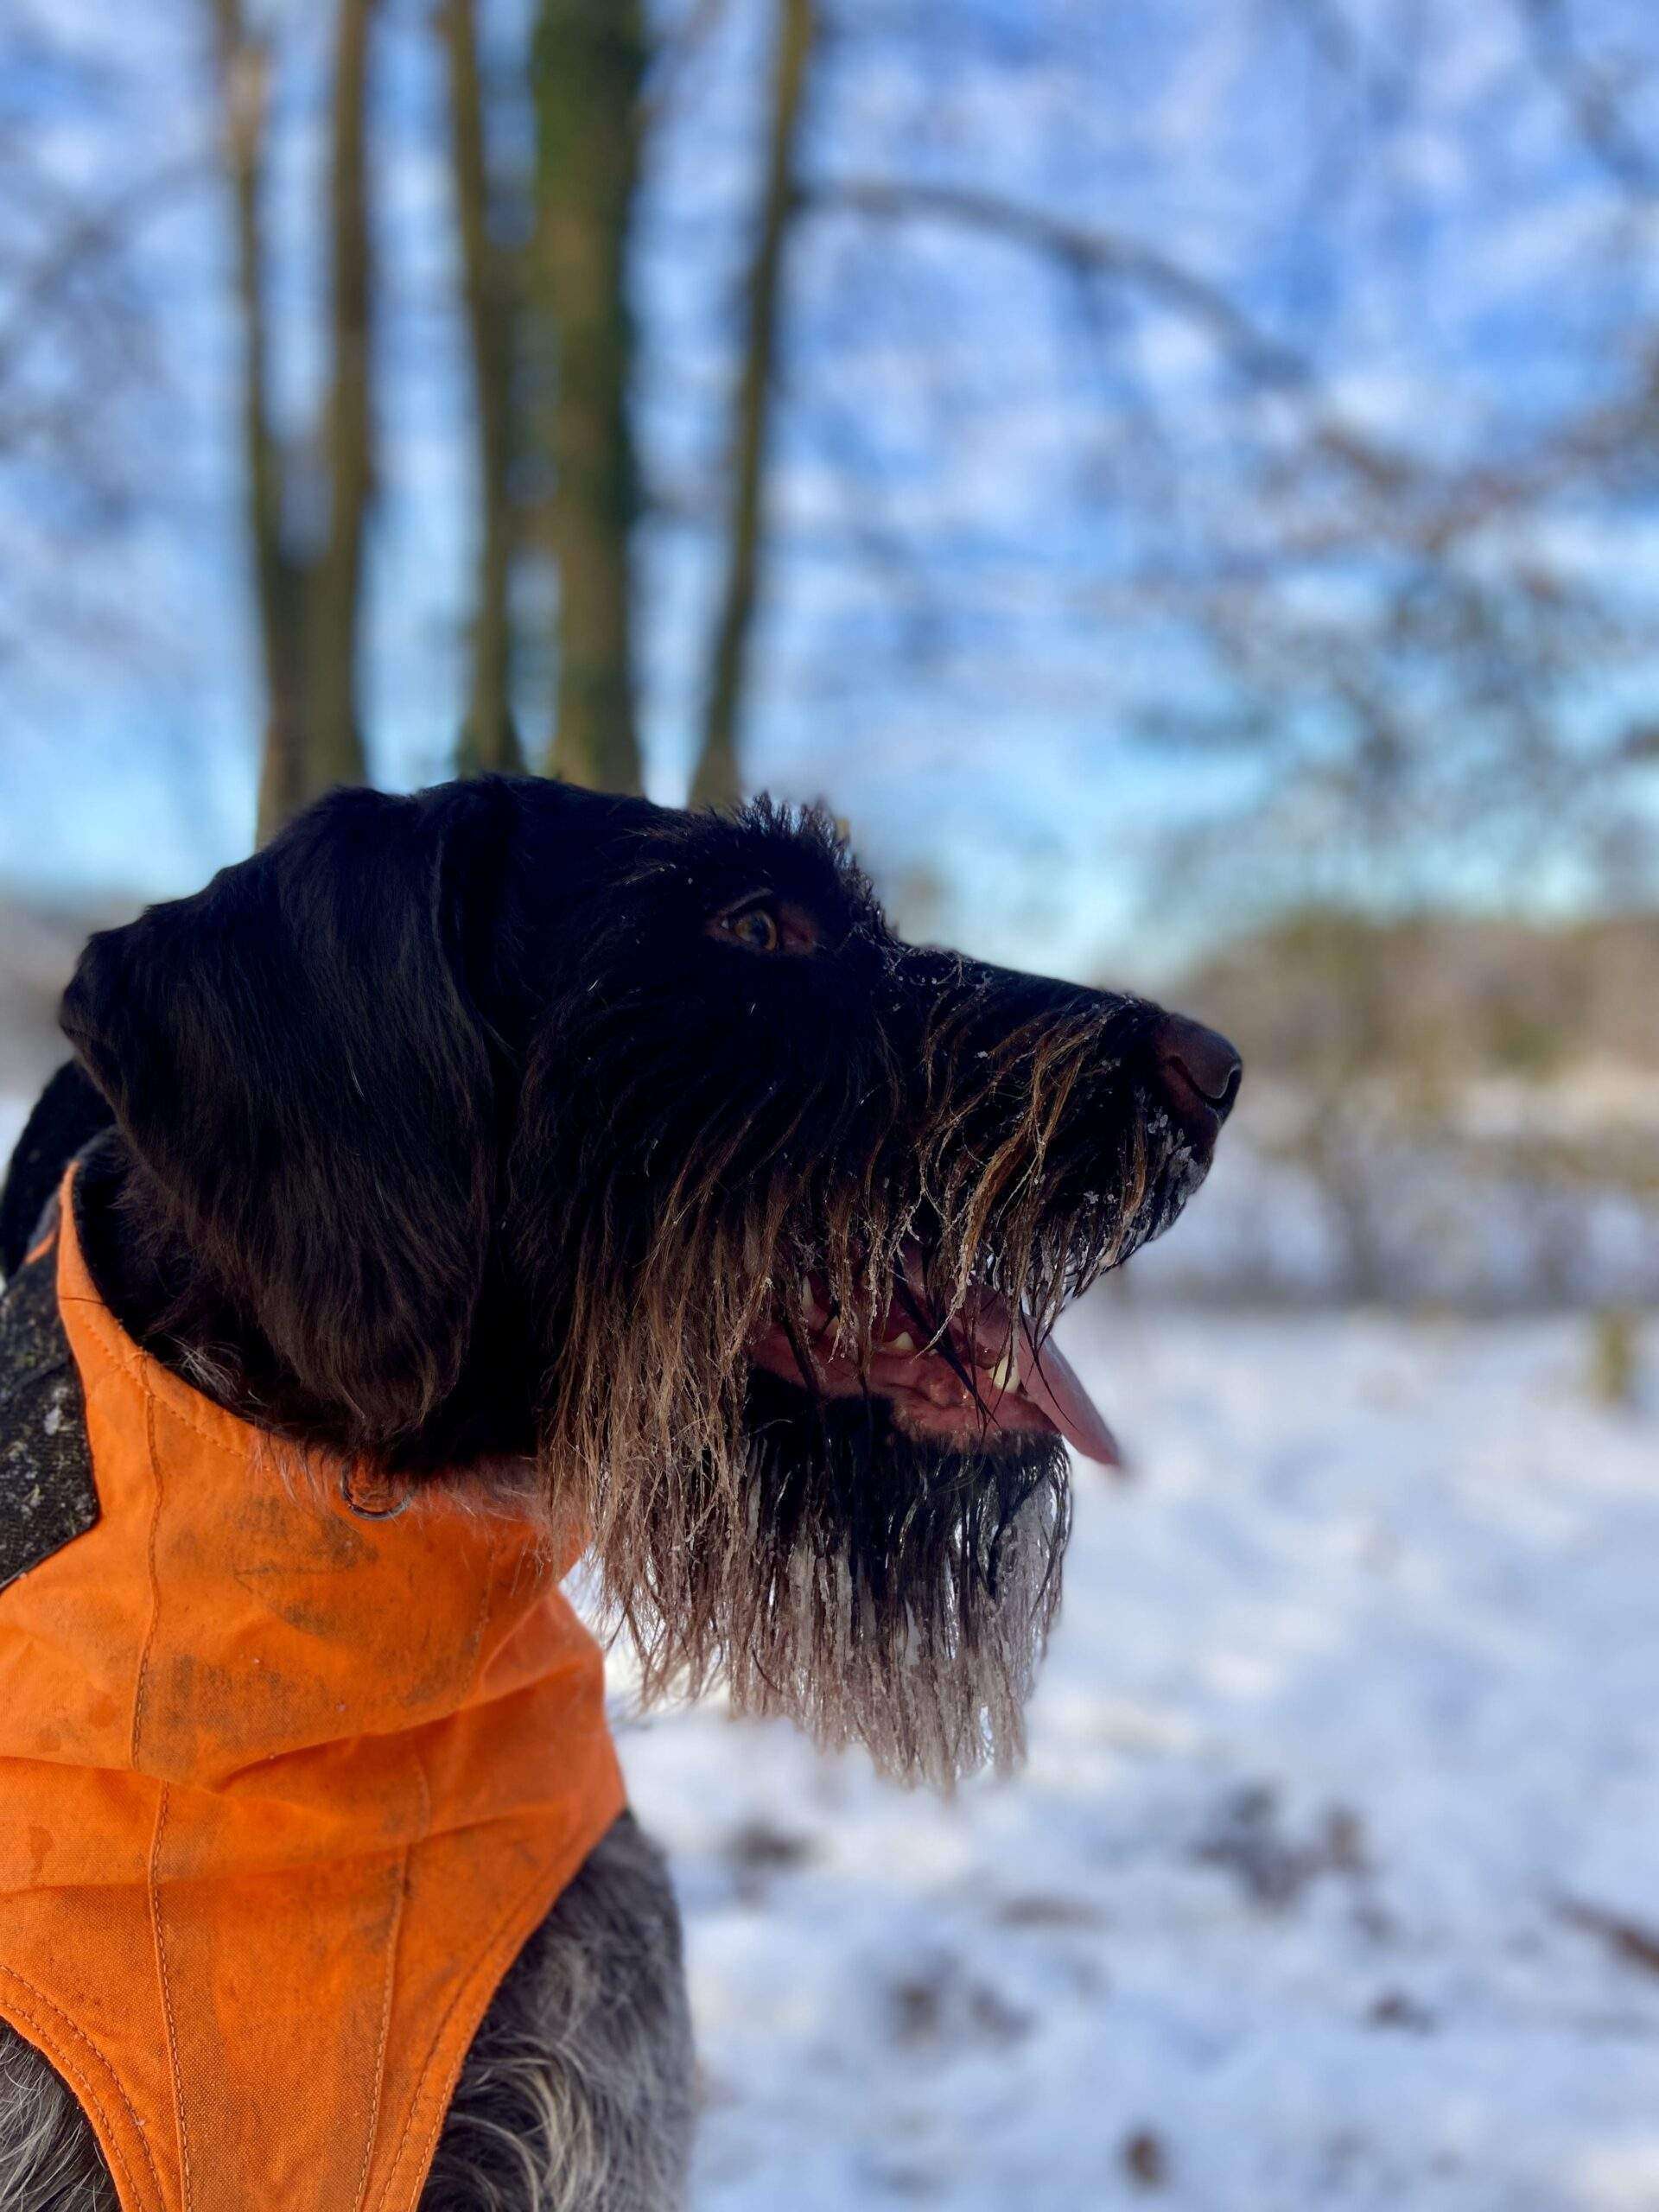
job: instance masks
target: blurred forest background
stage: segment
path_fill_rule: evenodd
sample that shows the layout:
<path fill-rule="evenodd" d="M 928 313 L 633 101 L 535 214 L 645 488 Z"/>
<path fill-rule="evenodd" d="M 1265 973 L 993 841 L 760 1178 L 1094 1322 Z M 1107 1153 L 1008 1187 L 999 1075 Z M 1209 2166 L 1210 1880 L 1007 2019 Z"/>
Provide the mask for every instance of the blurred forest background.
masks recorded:
<path fill-rule="evenodd" d="M 1064 1607 L 1018 1783 L 905 1798 L 777 1726 L 734 1731 L 715 1707 L 639 1721 L 613 1656 L 629 1795 L 673 1858 L 702 2057 L 700 2212 L 1061 2212 L 1157 2202 L 1195 2212 L 1644 2212 L 1658 2204 L 1659 1640 L 1659 8 L 1630 0 L 0 0 L 0 1145 L 60 1052 L 54 1001 L 87 926 L 197 884 L 336 777 L 410 787 L 471 766 L 515 765 L 682 799 L 828 796 L 907 931 L 1018 964 L 1150 988 L 1233 1033 L 1249 1071 L 1214 1173 L 1187 1218 L 1062 1325 L 1146 1479 L 1078 1488 Z"/>
<path fill-rule="evenodd" d="M 330 781 L 519 766 L 676 800 L 823 792 L 853 826 L 904 925 L 1001 958 L 1163 988 L 1239 1034 L 1252 1070 L 1240 1134 L 1205 1221 L 1141 1275 L 1210 1294 L 1624 1306 L 1659 1296 L 1659 16 L 1618 0 L 153 0 L 139 24 L 79 0 L 0 0 L 0 864 L 4 1090 L 26 1093 L 53 1056 L 49 1004 L 88 918 L 194 883 Z"/>

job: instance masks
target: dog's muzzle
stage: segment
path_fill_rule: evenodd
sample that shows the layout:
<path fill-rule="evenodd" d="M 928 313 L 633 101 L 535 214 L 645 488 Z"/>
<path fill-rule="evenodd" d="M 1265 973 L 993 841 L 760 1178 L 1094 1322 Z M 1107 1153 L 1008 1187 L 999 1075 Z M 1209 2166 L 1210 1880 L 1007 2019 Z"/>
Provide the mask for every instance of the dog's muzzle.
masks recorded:
<path fill-rule="evenodd" d="M 1049 1337 L 1040 1341 L 1028 1318 L 988 1288 L 974 1291 L 962 1308 L 931 1325 L 921 1255 L 913 1245 L 907 1250 L 887 1311 L 875 1324 L 867 1359 L 826 1304 L 827 1290 L 820 1279 L 808 1279 L 794 1315 L 804 1326 L 774 1317 L 750 1346 L 753 1362 L 784 1380 L 830 1398 L 868 1394 L 886 1399 L 907 1432 L 966 1449 L 1033 1433 L 1058 1434 L 1083 1457 L 1109 1467 L 1122 1465 L 1121 1453 L 1112 1432 L 1074 1369 Z"/>

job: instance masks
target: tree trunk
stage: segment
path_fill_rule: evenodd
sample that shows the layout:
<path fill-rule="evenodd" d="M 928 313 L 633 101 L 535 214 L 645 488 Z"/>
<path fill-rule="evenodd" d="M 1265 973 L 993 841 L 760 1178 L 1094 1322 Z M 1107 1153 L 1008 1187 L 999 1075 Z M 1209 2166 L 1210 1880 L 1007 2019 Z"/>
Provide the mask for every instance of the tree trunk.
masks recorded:
<path fill-rule="evenodd" d="M 555 476 L 551 536 L 559 578 L 556 708 L 550 765 L 554 772 L 591 786 L 632 792 L 641 786 L 632 669 L 630 542 L 638 498 L 629 407 L 634 333 L 626 297 L 626 249 L 636 180 L 645 44 L 640 0 L 542 0 L 533 46 L 531 72 L 537 135 L 536 273 L 539 301 L 553 331 L 557 369 L 546 429 Z"/>
<path fill-rule="evenodd" d="M 513 548 L 509 477 L 512 455 L 512 286 L 503 255 L 490 235 L 490 180 L 476 34 L 476 0 L 447 0 L 440 19 L 447 46 L 454 192 L 461 257 L 463 299 L 474 381 L 479 551 L 468 698 L 458 760 L 463 772 L 522 770 L 524 760 L 511 710 L 512 638 L 509 598 Z"/>
<path fill-rule="evenodd" d="M 237 297 L 243 340 L 241 414 L 248 518 L 267 709 L 258 793 L 257 837 L 263 842 L 296 810 L 336 782 L 362 782 L 365 770 L 357 715 L 356 661 L 365 521 L 371 492 L 370 314 L 372 271 L 366 207 L 365 106 L 368 37 L 375 0 L 340 0 L 337 19 L 330 200 L 330 380 L 322 436 L 327 521 L 321 545 L 293 542 L 290 464 L 270 424 L 267 250 L 262 213 L 269 52 L 248 28 L 240 0 L 211 0 L 225 159 L 233 205 Z"/>
<path fill-rule="evenodd" d="M 805 86 L 817 29 L 814 0 L 780 0 L 766 173 L 747 290 L 747 327 L 734 412 L 733 449 L 734 492 L 727 546 L 727 562 L 707 687 L 701 748 L 691 791 L 693 804 L 733 804 L 743 795 L 738 746 L 762 551 L 765 474 L 772 414 L 782 270 L 787 229 L 796 202 L 797 151 Z"/>
<path fill-rule="evenodd" d="M 262 839 L 293 810 L 304 789 L 304 705 L 298 682 L 303 579 L 285 543 L 283 524 L 284 488 L 282 456 L 271 430 L 269 407 L 270 337 L 266 311 L 266 252 L 262 210 L 270 61 L 267 48 L 248 32 L 239 0 L 213 0 L 215 62 L 220 98 L 222 147 L 232 199 L 237 297 L 242 338 L 240 410 L 250 541 L 266 706 L 259 797 L 259 833 Z"/>
<path fill-rule="evenodd" d="M 365 124 L 368 42 L 377 0 L 339 0 L 336 24 L 329 200 L 331 377 L 324 423 L 327 532 L 308 577 L 307 798 L 338 783 L 363 781 L 365 763 L 358 713 L 357 669 L 365 525 L 372 489 L 371 329 L 372 256 L 367 210 Z"/>

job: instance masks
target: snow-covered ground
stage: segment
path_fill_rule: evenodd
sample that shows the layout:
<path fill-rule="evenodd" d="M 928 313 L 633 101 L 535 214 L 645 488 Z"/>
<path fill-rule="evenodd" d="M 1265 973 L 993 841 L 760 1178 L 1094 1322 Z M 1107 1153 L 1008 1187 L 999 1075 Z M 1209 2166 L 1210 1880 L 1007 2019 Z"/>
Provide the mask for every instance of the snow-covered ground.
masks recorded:
<path fill-rule="evenodd" d="M 944 1803 L 880 1785 L 858 1758 L 819 1759 L 784 1726 L 737 1726 L 709 1709 L 625 1727 L 623 1752 L 638 1809 L 671 1849 L 684 1906 L 706 2081 L 697 2212 L 814 2212 L 920 2203 L 957 2212 L 1069 2212 L 1150 2200 L 1193 2211 L 1645 2212 L 1659 2201 L 1659 1332 L 1649 1332 L 1644 1408 L 1611 1414 L 1587 1400 L 1584 1323 L 1421 1324 L 1384 1318 L 1183 1319 L 1103 1299 L 1077 1316 L 1068 1342 L 1140 1462 L 1132 1486 L 1082 1484 L 1063 1615 L 1034 1713 L 1029 1769 Z"/>
<path fill-rule="evenodd" d="M 1194 1316 L 1103 1294 L 1073 1319 L 1066 1340 L 1139 1463 L 1134 1484 L 1082 1483 L 1063 1614 L 1034 1714 L 1029 1769 L 943 1802 L 878 1784 L 860 1758 L 819 1759 L 785 1726 L 734 1726 L 713 1709 L 620 1723 L 635 1804 L 671 1851 L 684 1907 L 706 2082 L 696 2212 L 841 2212 L 919 2204 L 950 2212 L 1080 2212 L 1146 2200 L 1192 2212 L 1653 2212 L 1659 2181 L 1659 1324 L 1648 1327 L 1638 1408 L 1607 1413 L 1590 1401 L 1586 1321 L 1421 1322 L 1370 1315 Z"/>

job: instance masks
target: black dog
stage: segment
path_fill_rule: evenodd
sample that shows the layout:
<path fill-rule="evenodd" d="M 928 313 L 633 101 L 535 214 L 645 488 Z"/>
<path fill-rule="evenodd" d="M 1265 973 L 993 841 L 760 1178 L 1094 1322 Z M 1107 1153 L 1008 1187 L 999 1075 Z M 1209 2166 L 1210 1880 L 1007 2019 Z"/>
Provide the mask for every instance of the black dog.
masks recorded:
<path fill-rule="evenodd" d="M 339 792 L 201 893 L 92 939 L 64 1003 L 64 1025 L 90 1077 L 60 1077 L 25 1133 L 0 1217 L 10 1273 L 67 1156 L 106 1121 L 77 1174 L 79 1233 L 97 1290 L 130 1338 L 208 1399 L 327 1465 L 345 1456 L 410 1488 L 460 1477 L 524 1509 L 581 1516 L 607 1601 L 640 1649 L 648 1694 L 724 1681 L 739 1710 L 790 1713 L 826 1744 L 861 1739 L 896 1774 L 940 1780 L 1020 1751 L 1022 1710 L 1056 1603 L 1068 1517 L 1066 1446 L 1109 1459 L 1110 1434 L 1048 1338 L 1061 1306 L 1172 1222 L 1204 1174 L 1241 1072 L 1226 1040 L 1141 1001 L 1002 971 L 894 939 L 865 880 L 823 817 L 758 805 L 733 820 L 490 778 L 406 798 Z M 657 2210 L 679 2202 L 690 2100 L 674 1909 L 655 1858 L 624 1816 L 519 1958 L 478 2033 L 421 2203 Z M 0 2202 L 80 2206 L 116 2202 L 75 2101 L 28 2047 L 0 2028 Z"/>

